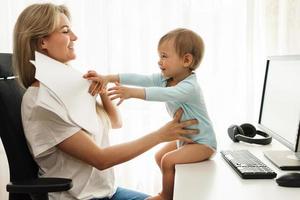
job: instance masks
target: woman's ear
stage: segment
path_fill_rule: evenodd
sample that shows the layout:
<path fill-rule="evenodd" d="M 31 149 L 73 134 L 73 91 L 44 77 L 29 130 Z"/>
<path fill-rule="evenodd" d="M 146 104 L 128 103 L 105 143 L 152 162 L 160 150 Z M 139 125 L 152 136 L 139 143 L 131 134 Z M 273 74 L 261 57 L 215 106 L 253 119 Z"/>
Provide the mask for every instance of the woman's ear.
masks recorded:
<path fill-rule="evenodd" d="M 193 55 L 189 53 L 186 53 L 183 57 L 183 63 L 184 67 L 190 67 L 193 61 Z"/>
<path fill-rule="evenodd" d="M 45 38 L 40 38 L 38 42 L 39 44 L 40 49 L 43 50 L 47 49 L 47 44 L 45 40 Z"/>

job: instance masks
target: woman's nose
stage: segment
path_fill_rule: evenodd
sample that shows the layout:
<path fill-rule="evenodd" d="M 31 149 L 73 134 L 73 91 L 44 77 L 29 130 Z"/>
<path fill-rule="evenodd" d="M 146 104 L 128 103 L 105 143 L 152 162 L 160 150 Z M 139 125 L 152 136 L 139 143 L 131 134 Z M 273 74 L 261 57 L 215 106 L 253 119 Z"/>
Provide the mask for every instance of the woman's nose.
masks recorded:
<path fill-rule="evenodd" d="M 73 31 L 72 33 L 71 31 L 71 39 L 72 41 L 76 41 L 78 38 Z"/>

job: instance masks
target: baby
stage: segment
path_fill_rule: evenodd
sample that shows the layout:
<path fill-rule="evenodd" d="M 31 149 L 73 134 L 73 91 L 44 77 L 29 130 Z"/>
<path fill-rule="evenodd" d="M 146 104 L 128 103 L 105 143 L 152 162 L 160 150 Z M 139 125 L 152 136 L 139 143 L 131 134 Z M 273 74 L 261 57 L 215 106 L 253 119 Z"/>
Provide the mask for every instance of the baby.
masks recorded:
<path fill-rule="evenodd" d="M 193 119 L 197 119 L 199 124 L 188 127 L 192 129 L 198 129 L 199 133 L 185 139 L 185 142 L 168 142 L 155 156 L 156 161 L 162 172 L 162 190 L 158 195 L 148 198 L 148 200 L 169 200 L 173 199 L 173 195 L 175 168 L 175 164 L 182 164 L 200 162 L 209 159 L 216 152 L 217 144 L 215 134 L 206 108 L 203 95 L 195 73 L 194 72 L 199 65 L 204 55 L 204 44 L 202 38 L 194 32 L 187 29 L 180 28 L 171 31 L 164 35 L 160 40 L 158 44 L 159 62 L 161 73 L 149 75 L 130 74 L 130 73 L 114 75 L 100 75 L 93 71 L 89 71 L 84 77 L 98 84 L 94 92 L 100 91 L 105 92 L 107 83 L 111 82 L 115 82 L 116 86 L 109 88 L 108 93 L 112 100 L 119 98 L 118 106 L 124 100 L 130 98 L 137 98 L 149 101 L 157 101 L 166 102 L 166 108 L 172 118 L 178 108 L 185 110 L 181 120 Z M 119 84 L 141 86 L 138 88 L 126 87 Z"/>

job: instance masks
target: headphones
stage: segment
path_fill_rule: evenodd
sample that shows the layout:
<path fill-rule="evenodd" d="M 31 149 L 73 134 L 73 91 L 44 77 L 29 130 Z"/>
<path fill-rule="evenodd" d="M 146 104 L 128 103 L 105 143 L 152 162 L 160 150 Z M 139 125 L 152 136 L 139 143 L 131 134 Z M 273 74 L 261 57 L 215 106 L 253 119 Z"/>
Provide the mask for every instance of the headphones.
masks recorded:
<path fill-rule="evenodd" d="M 233 142 L 237 142 L 242 141 L 248 143 L 252 143 L 256 144 L 265 145 L 270 144 L 272 140 L 272 137 L 266 133 L 258 130 L 252 125 L 248 123 L 246 123 L 239 126 L 237 125 L 231 125 L 228 129 L 228 134 L 230 138 L 231 138 Z M 254 137 L 256 134 L 261 136 L 264 138 L 255 139 Z"/>

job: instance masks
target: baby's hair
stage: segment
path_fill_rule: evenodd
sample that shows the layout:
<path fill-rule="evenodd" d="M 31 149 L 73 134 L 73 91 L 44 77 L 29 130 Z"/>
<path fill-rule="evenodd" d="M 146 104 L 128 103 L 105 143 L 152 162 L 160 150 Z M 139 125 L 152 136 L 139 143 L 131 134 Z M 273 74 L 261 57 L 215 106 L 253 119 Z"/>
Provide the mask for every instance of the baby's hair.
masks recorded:
<path fill-rule="evenodd" d="M 169 40 L 174 39 L 174 44 L 175 52 L 181 57 L 182 57 L 186 54 L 190 54 L 193 56 L 193 60 L 190 67 L 189 66 L 190 70 L 195 70 L 199 65 L 200 64 L 204 54 L 204 43 L 202 39 L 199 35 L 192 31 L 188 29 L 183 28 L 180 28 L 173 30 L 164 35 L 159 41 L 158 46 L 159 46 L 164 42 Z"/>

